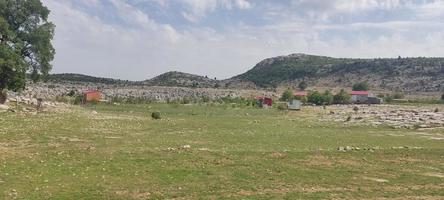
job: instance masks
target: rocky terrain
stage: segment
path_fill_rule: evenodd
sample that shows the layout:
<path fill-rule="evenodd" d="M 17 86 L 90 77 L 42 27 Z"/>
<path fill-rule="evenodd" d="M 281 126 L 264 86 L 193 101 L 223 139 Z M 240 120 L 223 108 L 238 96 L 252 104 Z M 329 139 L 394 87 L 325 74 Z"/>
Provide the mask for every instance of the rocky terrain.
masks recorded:
<path fill-rule="evenodd" d="M 366 81 L 371 85 L 373 90 L 402 91 L 407 93 L 418 92 L 439 92 L 444 90 L 444 58 L 418 58 L 372 59 L 359 59 L 337 58 L 300 54 L 293 54 L 286 56 L 282 56 L 266 59 L 257 64 L 254 68 L 245 73 L 233 78 L 245 81 L 250 81 L 261 87 L 296 86 L 299 82 L 303 81 L 307 82 L 309 87 L 321 87 L 325 88 L 344 87 L 351 87 L 355 82 Z"/>
<path fill-rule="evenodd" d="M 9 94 L 10 98 L 22 97 L 35 99 L 40 98 L 47 100 L 51 100 L 58 96 L 64 96 L 72 91 L 77 94 L 82 94 L 82 91 L 89 89 L 99 89 L 102 93 L 103 99 L 110 99 L 115 97 L 122 98 L 140 98 L 148 100 L 158 101 L 179 100 L 185 98 L 200 98 L 205 97 L 211 99 L 215 99 L 223 97 L 230 97 L 234 98 L 239 97 L 250 98 L 259 95 L 265 95 L 275 97 L 278 95 L 273 92 L 264 90 L 251 90 L 229 89 L 205 88 L 174 87 L 160 86 L 137 85 L 131 84 L 116 84 L 94 83 L 71 82 L 65 81 L 66 82 L 54 83 L 28 83 L 28 84 L 25 90 L 19 93 L 10 92 Z"/>
<path fill-rule="evenodd" d="M 444 128 L 444 106 L 437 105 L 433 106 L 429 106 L 425 105 L 420 107 L 416 106 L 386 105 L 374 105 L 370 106 L 366 105 L 336 105 L 328 107 L 328 112 L 318 117 L 323 121 L 328 121 L 343 122 L 347 124 L 359 124 L 375 126 L 389 126 L 393 128 L 421 129 L 422 128 Z"/>
<path fill-rule="evenodd" d="M 205 88 L 246 89 L 282 88 L 295 87 L 301 82 L 305 81 L 309 88 L 323 88 L 327 89 L 338 88 L 350 88 L 355 82 L 367 81 L 373 90 L 392 92 L 404 92 L 408 94 L 431 93 L 438 93 L 444 91 L 444 58 L 394 58 L 360 59 L 338 58 L 300 54 L 292 54 L 287 56 L 280 56 L 266 59 L 260 62 L 250 70 L 243 74 L 224 80 L 217 80 L 213 78 L 180 72 L 168 72 L 144 81 L 129 81 L 106 78 L 102 78 L 78 74 L 55 74 L 51 75 L 47 78 L 47 82 L 54 83 L 70 83 L 74 82 L 88 84 L 88 83 L 130 86 L 165 86 L 172 87 Z"/>

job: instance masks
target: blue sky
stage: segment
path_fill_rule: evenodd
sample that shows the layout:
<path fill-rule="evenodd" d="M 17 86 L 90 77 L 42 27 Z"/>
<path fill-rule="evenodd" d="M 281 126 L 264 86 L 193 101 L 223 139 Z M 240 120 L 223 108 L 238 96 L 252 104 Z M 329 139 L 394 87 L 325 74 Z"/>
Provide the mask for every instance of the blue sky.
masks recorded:
<path fill-rule="evenodd" d="M 337 57 L 358 57 L 362 58 L 383 57 L 415 57 L 419 56 L 434 57 L 442 57 L 444 50 L 444 0 L 42 0 L 51 11 L 50 19 L 57 25 L 54 43 L 57 53 L 54 62 L 54 73 L 81 73 L 98 76 L 134 80 L 144 80 L 165 72 L 175 70 L 223 79 L 245 72 L 264 58 L 297 53 L 323 55 Z"/>

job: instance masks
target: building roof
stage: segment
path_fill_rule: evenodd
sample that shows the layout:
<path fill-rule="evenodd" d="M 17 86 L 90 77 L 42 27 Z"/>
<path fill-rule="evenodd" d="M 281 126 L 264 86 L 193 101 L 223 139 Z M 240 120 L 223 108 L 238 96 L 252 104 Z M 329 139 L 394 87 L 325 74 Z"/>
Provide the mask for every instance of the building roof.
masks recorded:
<path fill-rule="evenodd" d="M 84 89 L 83 94 L 98 93 L 101 92 L 99 90 L 87 89 L 89 90 L 85 90 Z"/>
<path fill-rule="evenodd" d="M 308 94 L 308 92 L 306 91 L 297 91 L 292 94 L 295 96 L 307 96 Z"/>
<path fill-rule="evenodd" d="M 349 94 L 354 95 L 368 95 L 371 93 L 368 91 L 351 91 L 351 93 Z"/>

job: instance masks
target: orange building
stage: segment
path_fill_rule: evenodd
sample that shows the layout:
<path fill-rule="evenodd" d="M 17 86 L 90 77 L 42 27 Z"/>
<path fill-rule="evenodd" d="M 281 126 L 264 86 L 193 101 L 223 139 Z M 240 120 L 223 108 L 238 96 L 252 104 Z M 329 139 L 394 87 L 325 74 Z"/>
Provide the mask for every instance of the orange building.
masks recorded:
<path fill-rule="evenodd" d="M 84 103 L 89 102 L 95 101 L 97 102 L 101 100 L 101 92 L 97 90 L 85 90 L 87 91 L 83 91 L 83 101 Z"/>

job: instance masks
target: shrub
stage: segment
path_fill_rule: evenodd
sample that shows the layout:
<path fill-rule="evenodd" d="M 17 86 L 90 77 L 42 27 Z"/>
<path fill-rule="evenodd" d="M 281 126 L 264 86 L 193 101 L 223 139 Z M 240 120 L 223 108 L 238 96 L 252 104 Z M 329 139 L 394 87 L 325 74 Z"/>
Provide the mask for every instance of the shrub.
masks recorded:
<path fill-rule="evenodd" d="M 161 113 L 159 112 L 153 112 L 151 115 L 152 118 L 156 120 L 160 120 L 161 118 Z"/>
<path fill-rule="evenodd" d="M 185 97 L 183 99 L 182 97 L 181 104 L 190 104 L 191 102 L 191 100 L 189 98 Z"/>
<path fill-rule="evenodd" d="M 439 109 L 437 108 L 435 108 L 434 112 L 437 113 L 439 112 Z"/>
<path fill-rule="evenodd" d="M 346 104 L 350 103 L 350 95 L 343 89 L 341 89 L 340 92 L 335 95 L 334 94 L 333 101 L 336 104 Z"/>
<path fill-rule="evenodd" d="M 366 82 L 358 82 L 360 83 L 355 83 L 353 86 L 353 91 L 364 91 L 369 90 L 369 84 Z"/>
<path fill-rule="evenodd" d="M 285 110 L 288 108 L 283 104 L 279 104 L 277 107 L 278 110 Z"/>
<path fill-rule="evenodd" d="M 75 96 L 73 104 L 75 105 L 79 105 L 82 104 L 83 100 L 83 96 L 79 95 L 76 95 L 78 96 Z"/>
<path fill-rule="evenodd" d="M 392 100 L 394 100 L 392 96 L 388 95 L 384 97 L 384 102 L 390 103 L 394 101 Z"/>
<path fill-rule="evenodd" d="M 323 98 L 321 94 L 317 91 L 312 91 L 314 92 L 310 92 L 307 97 L 308 102 L 311 103 L 318 105 L 322 105 L 323 101 Z"/>
<path fill-rule="evenodd" d="M 359 110 L 359 107 L 356 106 L 352 109 L 356 112 L 360 111 Z"/>
<path fill-rule="evenodd" d="M 444 101 L 444 92 L 441 96 L 441 100 Z"/>
<path fill-rule="evenodd" d="M 350 116 L 348 116 L 346 120 L 347 122 L 351 121 L 352 117 Z"/>
<path fill-rule="evenodd" d="M 334 98 L 333 94 L 328 90 L 326 90 L 322 95 L 323 104 L 325 105 L 329 105 L 333 104 Z"/>
<path fill-rule="evenodd" d="M 280 99 L 282 101 L 288 101 L 292 99 L 293 99 L 293 95 L 292 90 L 289 89 L 285 91 L 282 95 Z"/>
<path fill-rule="evenodd" d="M 397 92 L 393 94 L 392 97 L 394 99 L 402 99 L 406 96 L 404 94 L 400 92 Z"/>
<path fill-rule="evenodd" d="M 300 82 L 298 86 L 300 90 L 305 90 L 308 86 L 306 82 L 305 81 L 301 81 L 303 82 Z"/>
<path fill-rule="evenodd" d="M 77 93 L 73 90 L 72 90 L 66 95 L 72 97 Z"/>

